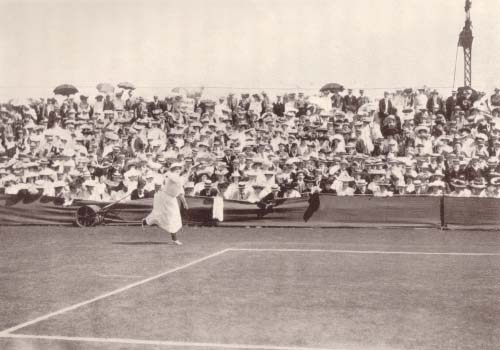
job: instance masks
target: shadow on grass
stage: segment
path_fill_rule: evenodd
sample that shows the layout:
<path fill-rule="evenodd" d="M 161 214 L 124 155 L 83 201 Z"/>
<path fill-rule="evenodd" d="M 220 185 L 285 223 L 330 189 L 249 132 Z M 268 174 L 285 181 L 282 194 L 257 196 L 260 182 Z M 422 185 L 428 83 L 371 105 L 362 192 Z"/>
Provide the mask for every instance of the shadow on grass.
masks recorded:
<path fill-rule="evenodd" d="M 174 245 L 174 243 L 172 242 L 167 242 L 149 241 L 136 241 L 134 242 L 114 242 L 111 244 L 126 245 Z"/>

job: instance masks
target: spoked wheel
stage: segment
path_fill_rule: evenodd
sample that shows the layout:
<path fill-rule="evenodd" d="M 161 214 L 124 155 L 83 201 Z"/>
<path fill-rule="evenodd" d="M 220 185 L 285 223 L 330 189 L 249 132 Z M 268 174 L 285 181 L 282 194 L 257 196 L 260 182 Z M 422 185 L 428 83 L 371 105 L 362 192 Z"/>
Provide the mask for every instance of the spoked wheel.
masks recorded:
<path fill-rule="evenodd" d="M 94 226 L 100 222 L 102 218 L 99 213 L 100 207 L 93 205 L 89 205 L 87 206 L 83 206 L 77 209 L 76 216 L 76 224 L 80 227 L 90 227 Z"/>

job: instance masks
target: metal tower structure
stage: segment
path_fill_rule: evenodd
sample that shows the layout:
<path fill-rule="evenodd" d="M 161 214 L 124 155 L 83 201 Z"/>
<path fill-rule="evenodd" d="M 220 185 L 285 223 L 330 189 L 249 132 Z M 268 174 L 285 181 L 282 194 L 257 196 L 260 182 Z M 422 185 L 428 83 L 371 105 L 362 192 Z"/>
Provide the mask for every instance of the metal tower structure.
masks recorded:
<path fill-rule="evenodd" d="M 465 0 L 465 13 L 466 15 L 465 24 L 459 36 L 458 46 L 463 47 L 464 55 L 464 86 L 471 87 L 472 71 L 472 45 L 473 39 L 472 28 L 472 24 L 470 14 L 471 4 L 471 0 Z"/>

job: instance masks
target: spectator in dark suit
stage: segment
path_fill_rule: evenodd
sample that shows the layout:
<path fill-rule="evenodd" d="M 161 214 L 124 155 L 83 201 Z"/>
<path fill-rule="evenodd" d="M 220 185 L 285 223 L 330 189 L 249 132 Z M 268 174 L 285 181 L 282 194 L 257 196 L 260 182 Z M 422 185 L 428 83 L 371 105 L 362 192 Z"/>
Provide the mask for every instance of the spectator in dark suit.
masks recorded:
<path fill-rule="evenodd" d="M 384 92 L 384 98 L 379 101 L 379 117 L 382 124 L 383 122 L 388 115 L 392 114 L 394 110 L 390 96 L 390 92 Z"/>
<path fill-rule="evenodd" d="M 337 91 L 331 96 L 331 100 L 332 108 L 335 109 L 342 109 L 343 105 L 343 99 L 339 92 Z"/>
<path fill-rule="evenodd" d="M 349 111 L 355 113 L 357 112 L 357 98 L 353 95 L 352 94 L 353 90 L 352 89 L 348 89 L 348 94 L 343 98 L 343 102 L 342 111 L 345 113 Z"/>
<path fill-rule="evenodd" d="M 217 189 L 212 187 L 212 181 L 208 180 L 205 181 L 204 189 L 201 190 L 199 195 L 203 197 L 216 197 L 218 194 L 219 193 Z"/>
<path fill-rule="evenodd" d="M 274 104 L 273 102 L 273 113 L 280 117 L 282 117 L 284 114 L 285 108 L 284 104 L 281 99 L 281 96 L 277 96 L 277 100 Z"/>
<path fill-rule="evenodd" d="M 439 95 L 437 91 L 432 91 L 432 96 L 428 99 L 427 104 L 427 110 L 431 113 L 437 114 L 438 113 L 444 113 L 444 104 L 442 99 Z"/>
<path fill-rule="evenodd" d="M 262 110 L 261 115 L 262 115 L 271 109 L 271 105 L 269 97 L 266 92 L 262 92 Z"/>
<path fill-rule="evenodd" d="M 161 101 L 159 101 L 158 96 L 154 96 L 154 100 L 151 102 L 150 102 L 148 106 L 149 114 L 152 115 L 155 110 L 163 110 L 163 105 Z"/>
<path fill-rule="evenodd" d="M 473 95 L 473 91 L 471 88 L 467 88 L 457 99 L 457 105 L 459 105 L 463 111 L 468 111 L 473 105 L 476 100 L 475 96 Z"/>
<path fill-rule="evenodd" d="M 450 121 L 453 113 L 457 104 L 457 91 L 453 90 L 455 91 L 452 91 L 452 95 L 449 97 L 447 99 L 445 104 L 446 112 L 445 114 L 447 121 Z"/>
<path fill-rule="evenodd" d="M 155 194 L 150 192 L 144 189 L 146 185 L 146 181 L 139 177 L 137 185 L 137 188 L 132 191 L 131 196 L 131 200 L 135 200 L 147 198 L 152 198 Z"/>
<path fill-rule="evenodd" d="M 224 155 L 222 159 L 222 160 L 227 166 L 229 173 L 232 173 L 234 169 L 233 168 L 233 162 L 236 158 L 237 157 L 233 154 L 233 150 L 230 148 L 226 148 L 224 151 Z"/>
<path fill-rule="evenodd" d="M 477 158 L 472 158 L 468 166 L 466 167 L 465 172 L 465 176 L 467 181 L 472 181 L 476 179 L 484 177 L 483 170 L 480 166 L 479 163 L 479 159 Z"/>

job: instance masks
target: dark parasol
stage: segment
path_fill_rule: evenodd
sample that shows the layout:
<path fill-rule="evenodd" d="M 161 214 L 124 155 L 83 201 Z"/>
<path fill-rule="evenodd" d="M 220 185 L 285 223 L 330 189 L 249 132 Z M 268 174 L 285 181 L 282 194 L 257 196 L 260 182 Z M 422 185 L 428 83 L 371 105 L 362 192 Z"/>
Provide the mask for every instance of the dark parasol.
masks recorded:
<path fill-rule="evenodd" d="M 344 90 L 344 88 L 341 84 L 335 83 L 329 83 L 325 85 L 320 89 L 321 92 L 325 92 L 326 91 L 334 93 L 335 92 L 340 92 Z"/>
<path fill-rule="evenodd" d="M 53 90 L 54 94 L 58 95 L 67 96 L 72 95 L 78 93 L 79 90 L 74 86 L 69 84 L 63 84 L 58 86 Z"/>

